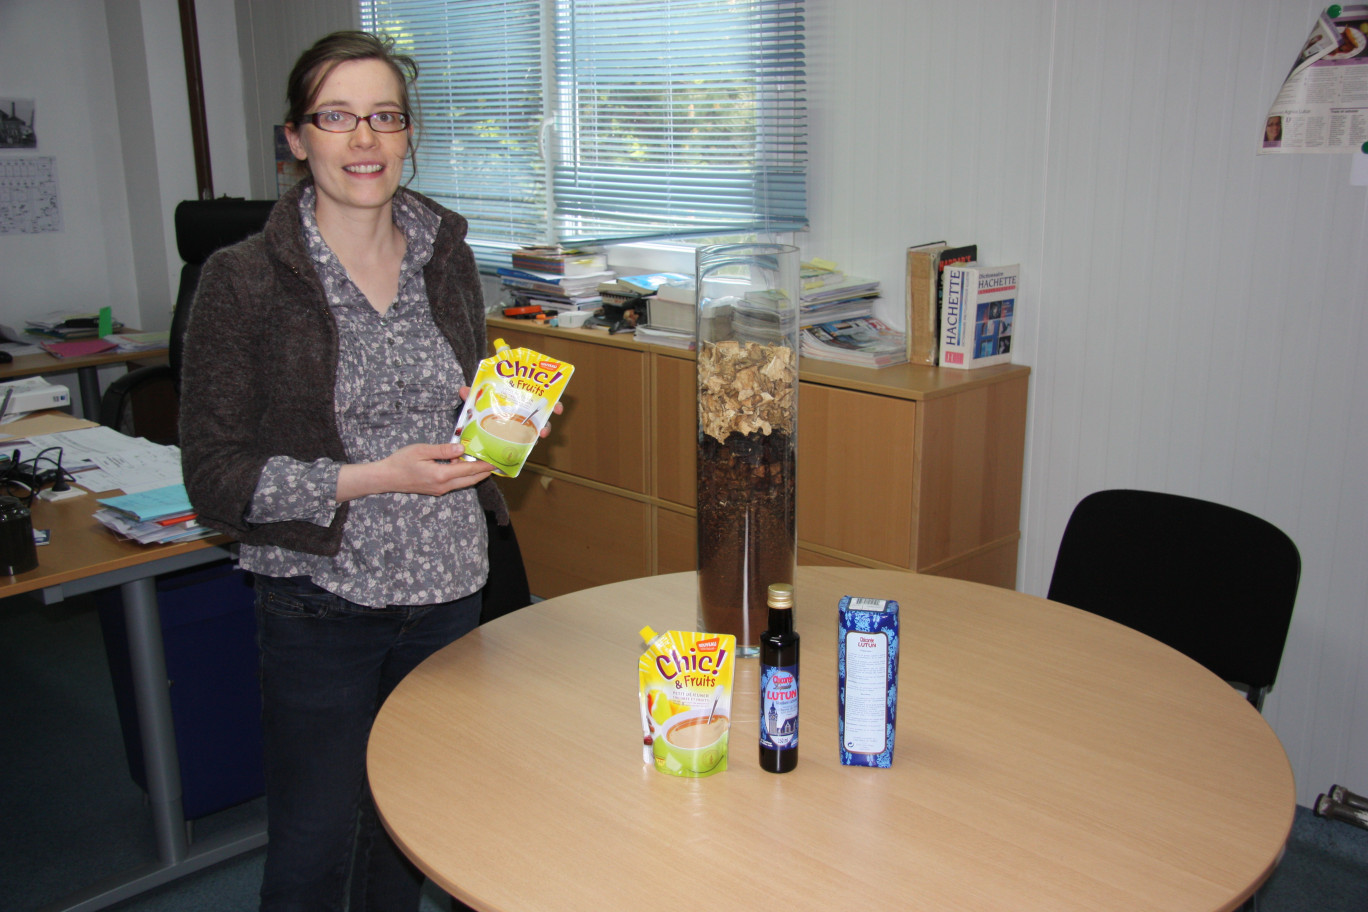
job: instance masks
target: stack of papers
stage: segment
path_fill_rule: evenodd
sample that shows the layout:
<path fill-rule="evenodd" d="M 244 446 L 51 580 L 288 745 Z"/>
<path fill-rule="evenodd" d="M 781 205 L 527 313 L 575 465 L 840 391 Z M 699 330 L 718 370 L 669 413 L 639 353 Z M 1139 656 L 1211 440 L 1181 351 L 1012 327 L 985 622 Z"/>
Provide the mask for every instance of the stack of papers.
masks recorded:
<path fill-rule="evenodd" d="M 147 332 L 115 333 L 104 337 L 104 341 L 115 343 L 119 352 L 139 352 L 167 348 L 169 344 L 169 329 L 158 332 Z"/>
<path fill-rule="evenodd" d="M 119 489 L 127 493 L 138 493 L 166 486 L 169 481 L 180 482 L 181 476 L 179 448 L 158 445 L 141 438 L 130 438 L 106 427 L 94 427 L 37 434 L 29 430 L 29 437 L 0 439 L 0 448 L 20 451 L 20 461 L 27 460 L 46 450 L 60 447 L 63 467 L 79 486 L 93 494 Z"/>
<path fill-rule="evenodd" d="M 192 517 L 194 512 L 183 484 L 176 484 L 143 492 L 99 499 L 101 504 L 139 522 L 157 522 L 169 520 L 182 520 Z"/>
<path fill-rule="evenodd" d="M 215 532 L 199 525 L 183 484 L 176 484 L 139 493 L 99 499 L 106 509 L 99 510 L 94 515 L 97 520 L 121 536 L 146 544 L 161 542 L 186 541 L 209 536 Z"/>
<path fill-rule="evenodd" d="M 79 339 L 93 339 L 98 337 L 100 314 L 93 312 L 54 312 L 38 318 L 26 320 L 26 332 L 30 335 L 57 341 L 67 341 Z M 111 319 L 111 329 L 116 333 L 124 328 L 120 321 Z"/>
<path fill-rule="evenodd" d="M 667 327 L 655 326 L 647 324 L 639 324 L 635 330 L 635 337 L 637 341 L 686 350 L 694 350 L 696 346 L 696 334 L 692 332 L 685 332 Z"/>
<path fill-rule="evenodd" d="M 92 493 L 124 491 L 125 495 L 102 498 L 94 518 L 118 534 L 143 543 L 184 541 L 216 534 L 197 523 L 181 478 L 180 449 L 156 444 L 140 438 L 130 438 L 102 425 L 71 429 L 72 418 L 62 415 L 32 417 L 10 427 L 24 430 L 9 437 L 0 429 L 0 448 L 16 454 L 21 464 L 43 453 L 45 461 L 59 462 L 78 487 Z"/>

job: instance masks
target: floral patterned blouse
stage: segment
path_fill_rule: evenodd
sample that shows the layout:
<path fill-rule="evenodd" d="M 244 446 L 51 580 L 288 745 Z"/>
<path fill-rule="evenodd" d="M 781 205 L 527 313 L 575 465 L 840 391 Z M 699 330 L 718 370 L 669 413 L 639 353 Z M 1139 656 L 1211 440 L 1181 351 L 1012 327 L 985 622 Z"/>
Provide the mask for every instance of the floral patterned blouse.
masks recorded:
<path fill-rule="evenodd" d="M 380 460 L 411 442 L 443 443 L 450 440 L 460 402 L 459 388 L 466 382 L 453 351 L 437 329 L 431 314 L 422 270 L 431 257 L 439 218 L 421 205 L 396 196 L 393 218 L 408 240 L 400 271 L 398 296 L 384 316 L 376 312 L 319 233 L 314 208 L 316 193 L 311 186 L 299 199 L 304 236 L 338 327 L 340 348 L 334 398 L 339 431 L 352 462 Z M 352 500 L 340 550 L 333 556 L 314 555 L 274 546 L 242 545 L 240 562 L 245 570 L 275 577 L 308 576 L 321 587 L 352 602 L 370 607 L 437 604 L 470 595 L 484 585 L 488 571 L 486 524 L 475 492 L 468 487 L 439 497 L 399 493 L 372 495 Z M 310 463 L 277 455 L 268 461 L 259 479 L 248 520 L 255 523 L 300 519 L 327 526 L 338 506 L 335 496 L 340 463 L 323 458 Z"/>

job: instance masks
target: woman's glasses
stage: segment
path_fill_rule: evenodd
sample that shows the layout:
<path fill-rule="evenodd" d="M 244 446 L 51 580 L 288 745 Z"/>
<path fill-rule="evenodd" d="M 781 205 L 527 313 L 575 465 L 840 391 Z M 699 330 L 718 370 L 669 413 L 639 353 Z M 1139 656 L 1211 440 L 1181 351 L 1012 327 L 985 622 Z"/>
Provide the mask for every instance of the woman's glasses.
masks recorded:
<path fill-rule="evenodd" d="M 380 111 L 364 116 L 342 111 L 320 111 L 305 116 L 305 120 L 322 130 L 334 133 L 347 133 L 356 130 L 361 121 L 366 121 L 372 130 L 379 133 L 396 133 L 405 130 L 409 123 L 408 115 L 395 111 Z"/>

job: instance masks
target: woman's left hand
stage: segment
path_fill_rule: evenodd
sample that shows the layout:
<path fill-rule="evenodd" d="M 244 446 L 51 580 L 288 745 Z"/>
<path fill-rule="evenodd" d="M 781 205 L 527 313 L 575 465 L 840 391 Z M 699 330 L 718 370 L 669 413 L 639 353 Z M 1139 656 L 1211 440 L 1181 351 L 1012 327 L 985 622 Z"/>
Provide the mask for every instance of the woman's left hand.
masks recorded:
<path fill-rule="evenodd" d="M 343 465 L 339 472 L 336 497 L 340 503 L 371 494 L 398 492 L 440 496 L 451 491 L 472 486 L 489 476 L 494 467 L 482 462 L 460 460 L 465 448 L 458 443 L 406 445 L 383 459 L 374 462 Z"/>

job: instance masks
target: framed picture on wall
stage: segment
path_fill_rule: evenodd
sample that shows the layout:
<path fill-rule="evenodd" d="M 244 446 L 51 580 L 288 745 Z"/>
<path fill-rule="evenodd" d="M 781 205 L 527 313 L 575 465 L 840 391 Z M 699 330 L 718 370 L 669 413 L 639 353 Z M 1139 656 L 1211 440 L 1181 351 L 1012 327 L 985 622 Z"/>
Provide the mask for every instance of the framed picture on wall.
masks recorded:
<path fill-rule="evenodd" d="M 34 126 L 35 102 L 31 99 L 0 98 L 0 150 L 7 149 L 33 150 L 37 148 L 37 138 Z"/>

